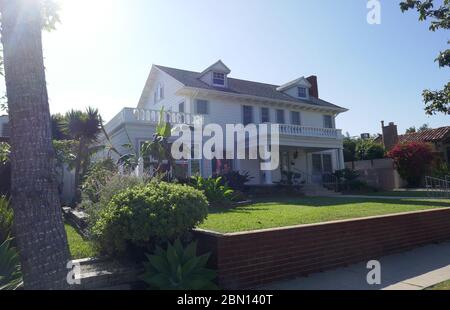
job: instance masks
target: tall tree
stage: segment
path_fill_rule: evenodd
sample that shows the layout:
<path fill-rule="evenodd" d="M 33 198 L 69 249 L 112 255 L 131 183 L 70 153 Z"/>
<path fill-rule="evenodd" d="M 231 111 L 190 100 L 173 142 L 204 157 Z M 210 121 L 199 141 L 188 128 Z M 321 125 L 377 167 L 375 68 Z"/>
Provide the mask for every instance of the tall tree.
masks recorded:
<path fill-rule="evenodd" d="M 12 204 L 14 211 L 14 231 L 23 272 L 25 289 L 61 289 L 67 286 L 66 278 L 67 272 L 66 265 L 70 258 L 59 199 L 55 171 L 55 156 L 52 144 L 50 116 L 43 59 L 41 30 L 45 25 L 41 13 L 47 9 L 40 0 L 1 0 L 0 5 L 5 76 L 11 131 L 11 152 L 10 156 L 12 171 Z"/>
<path fill-rule="evenodd" d="M 400 5 L 402 12 L 412 9 L 416 9 L 419 14 L 419 20 L 424 21 L 431 18 L 431 23 L 429 29 L 434 32 L 439 29 L 450 29 L 450 0 L 407 0 L 401 2 Z M 435 91 L 429 90 L 424 90 L 423 95 L 424 101 L 426 106 L 425 110 L 428 115 L 432 115 L 440 112 L 446 114 L 450 114 L 450 82 L 447 82 L 443 89 Z M 441 52 L 440 53 L 436 60 L 441 68 L 450 67 L 450 49 Z"/>
<path fill-rule="evenodd" d="M 77 142 L 77 150 L 75 150 L 75 160 L 74 164 L 75 172 L 75 198 L 76 202 L 79 202 L 81 198 L 80 186 L 82 177 L 87 171 L 90 163 L 90 158 L 92 154 L 97 148 L 92 146 L 93 143 L 97 141 L 97 137 L 102 131 L 101 127 L 102 123 L 98 110 L 90 107 L 84 112 L 76 110 L 72 110 L 66 114 L 62 123 L 62 127 L 71 139 Z"/>

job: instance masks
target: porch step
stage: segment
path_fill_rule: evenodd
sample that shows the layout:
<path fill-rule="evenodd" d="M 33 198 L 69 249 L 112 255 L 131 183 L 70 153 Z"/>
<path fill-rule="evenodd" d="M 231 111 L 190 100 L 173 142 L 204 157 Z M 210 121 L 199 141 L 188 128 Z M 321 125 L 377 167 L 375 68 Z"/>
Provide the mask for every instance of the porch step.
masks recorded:
<path fill-rule="evenodd" d="M 307 184 L 302 187 L 302 192 L 303 192 L 305 196 L 315 197 L 320 196 L 334 196 L 339 195 L 341 194 L 331 190 L 330 190 L 320 185 L 316 184 Z"/>

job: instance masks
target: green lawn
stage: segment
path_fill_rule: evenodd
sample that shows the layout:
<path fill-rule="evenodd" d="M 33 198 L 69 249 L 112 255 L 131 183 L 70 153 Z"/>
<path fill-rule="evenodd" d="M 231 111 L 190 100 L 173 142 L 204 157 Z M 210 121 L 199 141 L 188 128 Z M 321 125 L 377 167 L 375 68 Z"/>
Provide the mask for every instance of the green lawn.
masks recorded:
<path fill-rule="evenodd" d="M 95 257 L 97 254 L 93 245 L 92 242 L 86 240 L 71 226 L 65 223 L 65 227 L 72 259 L 78 259 Z"/>
<path fill-rule="evenodd" d="M 343 197 L 333 198 L 319 197 L 315 198 L 281 199 L 274 201 L 269 201 L 261 202 L 248 206 L 239 207 L 227 210 L 221 209 L 212 210 L 207 219 L 199 228 L 209 230 L 225 233 L 246 231 L 303 224 L 307 224 L 371 216 L 381 215 L 446 207 L 450 207 L 450 200 L 393 199 L 367 199 Z"/>
<path fill-rule="evenodd" d="M 376 196 L 395 197 L 410 197 L 427 198 L 428 196 L 427 191 L 410 191 L 407 190 L 403 191 L 384 191 L 368 193 L 362 194 L 365 196 Z"/>
<path fill-rule="evenodd" d="M 450 290 L 450 280 L 443 282 L 432 287 L 425 289 L 428 290 Z"/>

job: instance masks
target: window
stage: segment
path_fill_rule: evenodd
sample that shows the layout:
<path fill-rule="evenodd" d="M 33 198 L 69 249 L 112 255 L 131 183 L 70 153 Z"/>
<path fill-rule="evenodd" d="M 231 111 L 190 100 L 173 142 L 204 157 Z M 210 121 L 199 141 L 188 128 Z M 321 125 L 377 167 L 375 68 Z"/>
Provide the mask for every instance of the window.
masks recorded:
<path fill-rule="evenodd" d="M 159 93 L 159 99 L 162 100 L 164 99 L 164 88 L 162 84 L 160 84 Z"/>
<path fill-rule="evenodd" d="M 324 115 L 324 128 L 333 128 L 333 121 L 332 116 L 328 115 Z"/>
<path fill-rule="evenodd" d="M 156 104 L 158 102 L 157 93 L 155 90 L 154 95 L 154 104 Z"/>
<path fill-rule="evenodd" d="M 243 106 L 243 121 L 244 125 L 248 125 L 249 124 L 254 123 L 253 120 L 253 107 L 251 106 Z"/>
<path fill-rule="evenodd" d="M 261 123 L 270 123 L 270 112 L 269 108 L 261 108 Z"/>
<path fill-rule="evenodd" d="M 278 124 L 285 124 L 285 115 L 284 110 L 279 109 L 276 114 L 277 118 L 277 120 L 276 118 Z"/>
<path fill-rule="evenodd" d="M 298 97 L 302 98 L 306 98 L 307 96 L 307 89 L 304 87 L 298 87 Z"/>
<path fill-rule="evenodd" d="M 332 173 L 333 171 L 332 158 L 331 154 L 313 154 L 312 157 L 312 161 L 313 173 L 315 174 Z"/>
<path fill-rule="evenodd" d="M 196 114 L 203 115 L 207 115 L 209 112 L 208 105 L 208 101 L 204 100 L 197 100 L 196 103 Z"/>
<path fill-rule="evenodd" d="M 224 86 L 225 84 L 225 74 L 223 73 L 213 72 L 213 84 L 216 85 Z"/>
<path fill-rule="evenodd" d="M 181 102 L 180 104 L 179 102 L 179 106 L 178 111 L 181 113 L 185 113 L 185 102 Z"/>
<path fill-rule="evenodd" d="M 295 111 L 291 111 L 291 123 L 294 125 L 301 125 L 300 112 Z"/>

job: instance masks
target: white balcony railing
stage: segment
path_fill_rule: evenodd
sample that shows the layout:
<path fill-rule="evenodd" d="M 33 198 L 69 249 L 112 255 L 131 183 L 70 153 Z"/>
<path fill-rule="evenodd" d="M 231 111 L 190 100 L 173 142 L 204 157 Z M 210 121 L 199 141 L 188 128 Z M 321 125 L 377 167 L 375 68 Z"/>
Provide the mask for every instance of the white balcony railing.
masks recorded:
<path fill-rule="evenodd" d="M 295 125 L 284 124 L 280 124 L 280 135 L 297 136 L 319 137 L 330 138 L 340 138 L 342 135 L 341 130 L 337 129 L 329 128 L 322 128 L 310 127 Z"/>
<path fill-rule="evenodd" d="M 161 115 L 161 111 L 133 108 L 126 108 L 122 111 L 123 115 L 124 121 L 129 122 L 141 122 L 145 123 L 158 124 L 160 120 Z M 163 117 L 166 122 L 173 124 L 184 124 L 191 125 L 204 124 L 204 118 L 202 115 L 198 115 L 187 113 L 176 112 L 168 111 L 163 111 Z"/>

